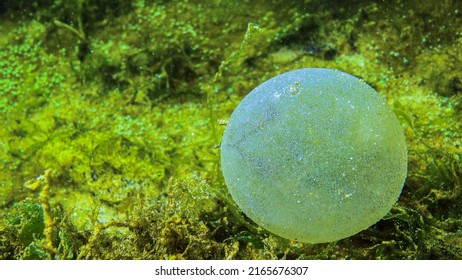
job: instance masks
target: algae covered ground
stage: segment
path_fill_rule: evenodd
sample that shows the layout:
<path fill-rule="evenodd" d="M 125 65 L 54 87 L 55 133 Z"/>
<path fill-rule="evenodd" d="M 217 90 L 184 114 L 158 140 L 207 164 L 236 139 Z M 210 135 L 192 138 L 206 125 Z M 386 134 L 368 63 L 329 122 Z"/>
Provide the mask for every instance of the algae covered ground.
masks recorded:
<path fill-rule="evenodd" d="M 65 0 L 3 1 L 0 8 L 0 259 L 462 259 L 462 52 L 462 8 L 459 1 L 358 1 L 221 1 Z M 379 92 L 398 116 L 406 136 L 409 156 L 408 177 L 399 200 L 387 216 L 370 228 L 354 236 L 332 243 L 314 245 L 286 240 L 261 229 L 244 215 L 230 197 L 220 171 L 220 139 L 229 116 L 245 95 L 262 82 L 283 72 L 304 67 L 335 68 L 362 78 Z"/>

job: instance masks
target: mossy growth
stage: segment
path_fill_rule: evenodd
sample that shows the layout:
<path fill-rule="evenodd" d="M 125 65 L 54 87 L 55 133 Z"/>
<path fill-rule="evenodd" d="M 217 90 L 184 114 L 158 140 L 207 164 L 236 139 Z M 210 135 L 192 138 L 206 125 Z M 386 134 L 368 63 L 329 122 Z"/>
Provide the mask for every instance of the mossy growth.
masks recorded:
<path fill-rule="evenodd" d="M 0 15 L 0 115 L 0 179 L 0 259 L 7 259 L 208 259 L 442 259 L 461 259 L 461 191 L 462 157 L 461 142 L 462 94 L 457 73 L 461 72 L 460 8 L 455 1 L 430 1 L 433 5 L 413 1 L 357 2 L 346 5 L 342 1 L 306 2 L 268 1 L 266 5 L 257 5 L 255 1 L 232 2 L 214 1 L 151 1 L 147 0 L 105 1 L 88 0 L 64 1 L 35 0 L 31 1 L 8 1 L 8 10 Z M 409 153 L 408 177 L 399 201 L 387 216 L 369 229 L 338 242 L 312 245 L 285 240 L 261 229 L 247 218 L 234 203 L 229 195 L 220 171 L 219 146 L 225 123 L 241 99 L 257 85 L 283 72 L 306 67 L 336 68 L 362 78 L 379 92 L 398 116 L 405 132 Z M 49 169 L 48 195 L 23 187 L 26 182 L 44 176 Z M 255 32 L 245 35 L 250 25 Z M 428 13 L 433 21 L 423 20 Z"/>
<path fill-rule="evenodd" d="M 34 240 L 40 240 L 43 236 L 44 224 L 44 220 L 43 209 L 41 205 L 37 203 L 32 203 L 27 200 L 26 201 L 19 203 L 15 205 L 16 212 L 7 217 L 8 223 L 11 226 L 17 227 L 19 240 L 23 246 L 27 246 L 31 244 Z"/>

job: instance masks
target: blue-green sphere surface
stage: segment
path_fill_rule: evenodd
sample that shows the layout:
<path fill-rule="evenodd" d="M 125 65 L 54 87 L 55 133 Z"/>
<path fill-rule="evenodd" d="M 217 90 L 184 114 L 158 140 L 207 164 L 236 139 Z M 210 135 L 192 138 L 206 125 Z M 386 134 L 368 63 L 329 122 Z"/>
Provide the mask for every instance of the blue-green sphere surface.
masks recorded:
<path fill-rule="evenodd" d="M 291 71 L 275 77 L 258 86 L 244 98 L 232 114 L 224 133 L 221 146 L 221 162 L 224 179 L 233 198 L 244 213 L 260 226 L 273 233 L 288 239 L 314 243 L 335 241 L 355 234 L 371 226 L 387 214 L 400 195 L 407 173 L 407 150 L 404 135 L 398 119 L 377 92 L 363 81 L 349 74 L 336 70 L 320 68 L 308 68 Z"/>

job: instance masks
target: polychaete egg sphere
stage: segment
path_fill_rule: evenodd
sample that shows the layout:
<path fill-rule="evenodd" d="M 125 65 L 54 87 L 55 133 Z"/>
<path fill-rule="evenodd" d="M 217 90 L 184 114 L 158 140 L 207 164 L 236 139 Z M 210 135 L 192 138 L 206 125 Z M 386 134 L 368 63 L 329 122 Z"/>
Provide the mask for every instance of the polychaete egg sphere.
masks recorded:
<path fill-rule="evenodd" d="M 396 116 L 377 92 L 363 81 L 349 74 L 336 70 L 320 68 L 308 68 L 291 71 L 275 77 L 259 85 L 245 97 L 232 114 L 224 133 L 221 146 L 221 162 L 224 179 L 233 198 L 242 211 L 256 223 L 267 230 L 284 238 L 311 243 L 330 242 L 348 237 L 368 228 L 387 214 L 400 195 L 407 173 L 407 151 L 404 134 Z"/>

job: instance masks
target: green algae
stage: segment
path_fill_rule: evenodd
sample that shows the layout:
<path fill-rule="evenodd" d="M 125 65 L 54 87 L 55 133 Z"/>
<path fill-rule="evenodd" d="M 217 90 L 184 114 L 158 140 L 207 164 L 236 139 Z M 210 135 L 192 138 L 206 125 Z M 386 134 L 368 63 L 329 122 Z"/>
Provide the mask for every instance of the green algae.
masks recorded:
<path fill-rule="evenodd" d="M 461 120 L 461 19 L 457 1 L 380 1 L 374 2 L 308 1 L 289 4 L 271 0 L 267 5 L 257 5 L 250 1 L 239 4 L 217 1 L 119 1 L 116 6 L 110 1 L 38 1 L 9 1 L 8 12 L 0 15 L 0 126 L 0 165 L 0 259 L 400 259 L 462 259 L 462 229 L 460 192 L 462 171 Z M 333 243 L 312 245 L 288 241 L 264 231 L 244 216 L 228 194 L 219 167 L 219 141 L 210 134 L 214 126 L 219 139 L 224 129 L 223 124 L 246 93 L 262 82 L 283 72 L 304 67 L 337 68 L 362 78 L 380 92 L 400 118 L 409 148 L 409 175 L 399 201 L 387 216 L 374 226 L 352 237 Z M 48 249 L 39 209 L 45 209 L 39 192 L 25 188 L 24 183 L 43 175 L 46 169 L 52 169 L 49 185 L 49 202 L 53 225 Z M 243 44 L 249 22 L 260 28 Z"/>

